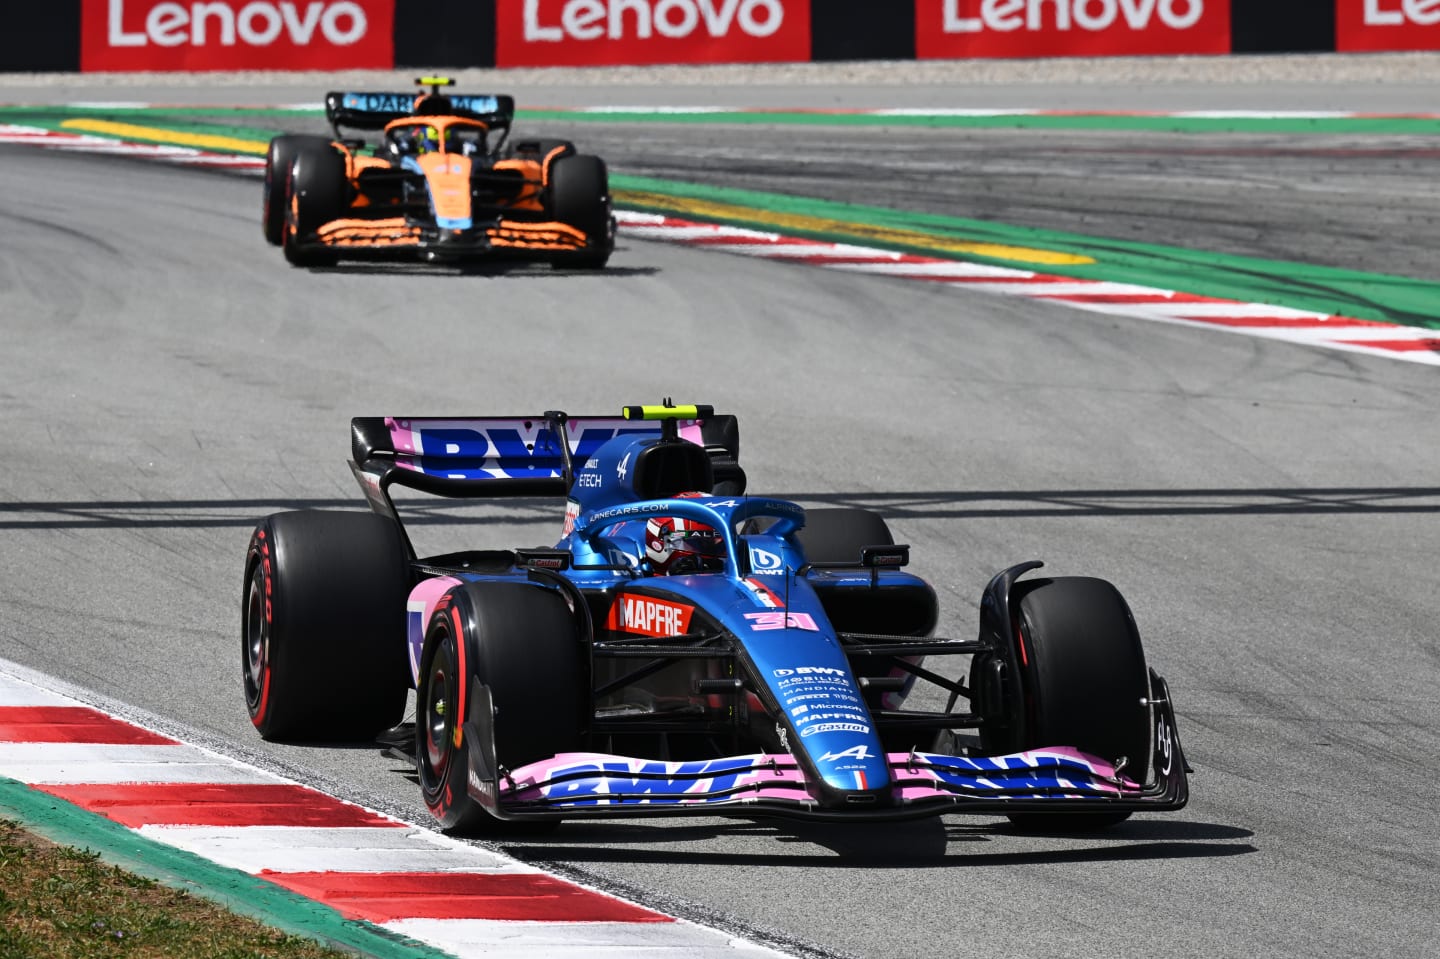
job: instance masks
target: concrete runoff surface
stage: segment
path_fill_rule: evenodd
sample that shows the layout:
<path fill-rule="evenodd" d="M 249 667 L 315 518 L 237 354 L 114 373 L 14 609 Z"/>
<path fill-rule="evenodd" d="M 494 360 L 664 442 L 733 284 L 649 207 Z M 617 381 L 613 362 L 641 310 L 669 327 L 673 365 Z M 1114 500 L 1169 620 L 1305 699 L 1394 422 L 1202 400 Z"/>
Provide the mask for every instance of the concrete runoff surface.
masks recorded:
<path fill-rule="evenodd" d="M 350 415 L 604 410 L 669 394 L 739 413 L 751 486 L 815 505 L 867 505 L 882 511 L 941 594 L 944 632 L 969 636 L 982 583 L 1000 566 L 1039 556 L 1049 573 L 1101 575 L 1117 583 L 1134 608 L 1151 661 L 1171 682 L 1187 753 L 1196 768 L 1191 807 L 1176 816 L 1141 817 L 1096 837 L 1023 836 L 988 818 L 853 828 L 714 821 L 567 825 L 552 837 L 508 844 L 505 851 L 684 915 L 722 920 L 845 956 L 1120 954 L 1345 956 L 1366 953 L 1424 957 L 1440 931 L 1432 909 L 1440 818 L 1426 758 L 1436 752 L 1435 658 L 1437 509 L 1433 374 L 1425 368 L 905 282 L 627 241 L 602 276 L 523 269 L 459 274 L 423 268 L 293 271 L 259 238 L 256 184 L 210 174 L 6 149 L 0 169 L 0 307 L 7 349 L 0 352 L 0 435 L 11 461 L 0 477 L 0 522 L 7 532 L 0 656 L 171 719 L 242 758 L 288 770 L 366 807 L 422 822 L 415 784 L 375 752 L 261 744 L 243 714 L 236 649 L 241 556 L 254 517 L 283 508 L 361 504 L 344 465 Z M 416 528 L 433 552 L 459 544 L 544 542 L 559 530 L 554 506 L 520 503 L 460 514 L 470 525 L 454 529 L 434 510 Z"/>

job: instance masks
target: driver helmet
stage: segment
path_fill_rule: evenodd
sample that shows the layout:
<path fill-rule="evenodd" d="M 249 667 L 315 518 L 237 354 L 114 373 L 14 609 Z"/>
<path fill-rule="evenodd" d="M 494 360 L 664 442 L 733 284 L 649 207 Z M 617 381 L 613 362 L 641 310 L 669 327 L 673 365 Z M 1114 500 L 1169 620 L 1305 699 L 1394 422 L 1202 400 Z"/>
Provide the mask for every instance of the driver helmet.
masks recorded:
<path fill-rule="evenodd" d="M 654 573 L 661 575 L 678 575 L 723 571 L 725 566 L 725 545 L 722 535 L 711 526 L 686 518 L 661 516 L 650 518 L 646 524 L 646 556 Z"/>
<path fill-rule="evenodd" d="M 417 147 L 419 153 L 424 154 L 440 150 L 440 138 L 438 128 L 427 125 L 417 129 Z"/>

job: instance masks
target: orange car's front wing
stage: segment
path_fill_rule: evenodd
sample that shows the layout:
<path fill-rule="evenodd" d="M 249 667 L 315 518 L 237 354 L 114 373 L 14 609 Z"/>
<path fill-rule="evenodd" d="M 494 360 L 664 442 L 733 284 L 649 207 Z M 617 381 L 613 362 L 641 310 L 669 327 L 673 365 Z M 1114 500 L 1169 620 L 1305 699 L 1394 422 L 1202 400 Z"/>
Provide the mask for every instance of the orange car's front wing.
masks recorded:
<path fill-rule="evenodd" d="M 419 225 L 402 216 L 382 219 L 338 219 L 322 226 L 310 240 L 316 244 L 334 249 L 389 251 L 411 249 L 458 255 L 490 251 L 533 251 L 541 253 L 570 252 L 588 249 L 589 241 L 582 231 L 561 222 L 531 222 L 501 219 L 465 230 L 453 230 Z"/>

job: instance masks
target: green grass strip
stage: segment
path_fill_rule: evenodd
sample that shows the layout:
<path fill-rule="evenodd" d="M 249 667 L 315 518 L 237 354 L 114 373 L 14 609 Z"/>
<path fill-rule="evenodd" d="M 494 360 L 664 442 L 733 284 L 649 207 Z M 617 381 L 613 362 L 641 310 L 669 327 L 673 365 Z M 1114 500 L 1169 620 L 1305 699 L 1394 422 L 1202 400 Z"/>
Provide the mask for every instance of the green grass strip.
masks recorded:
<path fill-rule="evenodd" d="M 203 897 L 290 934 L 317 940 L 331 947 L 349 949 L 377 959 L 454 959 L 451 955 L 363 921 L 346 919 L 332 908 L 245 872 L 219 865 L 200 856 L 151 840 L 128 828 L 15 780 L 0 776 L 0 812 L 23 823 L 30 830 L 62 845 L 90 850 L 112 865 Z"/>
<path fill-rule="evenodd" d="M 1135 284 L 1219 298 L 1276 305 L 1364 319 L 1440 328 L 1440 283 L 1337 268 L 1184 249 L 917 212 L 640 177 L 612 174 L 610 181 L 618 202 L 627 208 L 721 222 L 837 242 L 871 245 L 921 255 L 944 256 L 1077 278 Z M 944 247 L 958 244 L 985 245 L 1052 251 L 1094 261 L 1039 266 L 1031 259 L 944 252 Z M 914 240 L 896 241 L 897 234 L 909 235 Z"/>

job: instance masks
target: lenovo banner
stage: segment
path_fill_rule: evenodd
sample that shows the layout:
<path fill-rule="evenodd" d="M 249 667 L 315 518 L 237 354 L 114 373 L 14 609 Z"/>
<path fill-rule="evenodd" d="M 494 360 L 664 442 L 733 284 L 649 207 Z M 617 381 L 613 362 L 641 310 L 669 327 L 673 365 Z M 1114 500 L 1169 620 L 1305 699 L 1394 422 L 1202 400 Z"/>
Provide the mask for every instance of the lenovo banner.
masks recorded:
<path fill-rule="evenodd" d="M 1336 19 L 1336 49 L 1341 52 L 1440 50 L 1440 0 L 1337 0 Z"/>
<path fill-rule="evenodd" d="M 332 70 L 362 68 L 390 68 L 393 64 L 393 25 L 395 0 L 117 0 L 81 0 L 81 70 L 90 71 Z"/>
<path fill-rule="evenodd" d="M 497 67 L 809 61 L 810 57 L 810 0 L 497 0 L 496 59 Z"/>
<path fill-rule="evenodd" d="M 1105 56 L 1219 54 L 1230 52 L 1230 0 L 916 0 L 916 55 L 922 59 L 999 58 L 1025 58 L 1059 56 Z"/>

